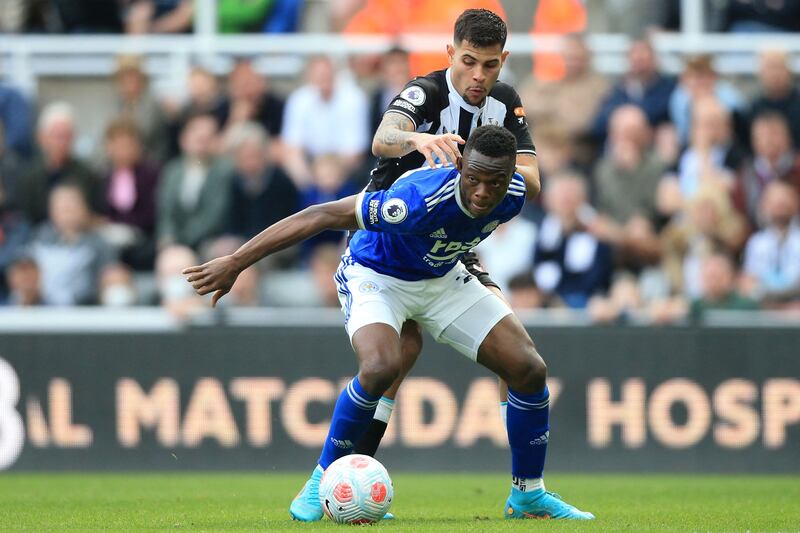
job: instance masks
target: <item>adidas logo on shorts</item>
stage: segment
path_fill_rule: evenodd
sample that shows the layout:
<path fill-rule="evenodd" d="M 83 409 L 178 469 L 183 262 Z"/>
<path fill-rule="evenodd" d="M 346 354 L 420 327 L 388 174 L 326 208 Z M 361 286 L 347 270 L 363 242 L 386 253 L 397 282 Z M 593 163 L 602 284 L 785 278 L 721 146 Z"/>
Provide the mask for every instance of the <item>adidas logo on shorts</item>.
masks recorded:
<path fill-rule="evenodd" d="M 440 228 L 429 235 L 431 238 L 442 239 L 446 239 L 448 238 L 444 228 Z"/>

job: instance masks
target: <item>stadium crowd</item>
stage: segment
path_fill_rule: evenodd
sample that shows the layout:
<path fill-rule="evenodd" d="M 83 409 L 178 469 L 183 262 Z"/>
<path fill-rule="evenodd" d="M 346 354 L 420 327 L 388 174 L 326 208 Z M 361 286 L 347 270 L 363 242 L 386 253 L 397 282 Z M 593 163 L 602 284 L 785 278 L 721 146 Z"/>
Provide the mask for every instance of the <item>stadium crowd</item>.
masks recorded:
<path fill-rule="evenodd" d="M 566 34 L 553 64 L 560 68 L 515 74 L 536 147 L 544 189 L 539 199 L 477 249 L 483 264 L 517 309 L 563 307 L 587 310 L 594 321 L 613 324 L 635 315 L 656 324 L 700 319 L 708 309 L 800 310 L 800 99 L 786 53 L 776 48 L 761 52 L 752 92 L 717 73 L 712 56 L 689 56 L 677 78 L 661 73 L 654 50 L 646 39 L 633 41 L 628 53 L 628 69 L 618 80 L 593 72 L 591 52 L 579 34 Z M 205 306 L 180 274 L 183 267 L 228 253 L 272 223 L 306 206 L 352 195 L 365 185 L 375 161 L 370 152 L 371 138 L 385 108 L 425 60 L 397 48 L 375 61 L 353 58 L 345 66 L 324 55 L 309 59 L 301 85 L 284 96 L 245 58 L 239 58 L 224 80 L 198 66 L 187 77 L 187 99 L 178 105 L 155 97 L 140 57 L 120 56 L 113 77 L 117 106 L 103 110 L 107 127 L 94 148 L 79 155 L 74 146 L 82 121 L 67 101 L 29 102 L 14 86 L 0 85 L 0 302 L 10 306 L 53 305 L 163 305 L 181 317 Z M 333 277 L 343 245 L 343 235 L 332 231 L 246 271 L 223 304 L 231 306 L 338 306 Z M 176 25 L 162 31 L 188 31 L 192 18 L 181 11 L 190 1 L 157 2 L 136 0 L 116 12 L 114 31 L 156 32 L 162 16 Z M 295 28 L 265 30 L 275 4 L 298 4 L 279 0 L 240 2 L 222 0 L 219 5 L 220 31 L 291 31 Z M 225 5 L 241 3 L 264 7 L 248 21 L 224 22 Z M 339 27 L 363 31 L 371 22 L 361 10 L 342 11 Z M 446 66 L 444 54 L 428 69 Z M 78 7 L 92 2 L 65 2 Z"/>

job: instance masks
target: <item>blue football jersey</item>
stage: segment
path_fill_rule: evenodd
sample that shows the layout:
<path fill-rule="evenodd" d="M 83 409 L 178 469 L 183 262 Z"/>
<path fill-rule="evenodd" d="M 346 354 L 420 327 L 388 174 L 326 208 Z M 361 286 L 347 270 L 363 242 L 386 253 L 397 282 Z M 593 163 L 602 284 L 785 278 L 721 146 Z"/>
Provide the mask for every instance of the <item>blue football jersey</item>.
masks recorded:
<path fill-rule="evenodd" d="M 349 246 L 350 254 L 355 261 L 382 274 L 409 281 L 441 277 L 451 270 L 462 255 L 476 246 L 501 224 L 511 219 L 520 212 L 525 202 L 526 188 L 524 180 L 519 174 L 514 174 L 505 197 L 495 209 L 486 216 L 474 217 L 461 202 L 460 187 L 460 173 L 453 167 L 425 168 L 408 171 L 388 189 L 373 192 L 363 191 L 356 198 L 356 213 L 360 229 L 354 233 Z"/>

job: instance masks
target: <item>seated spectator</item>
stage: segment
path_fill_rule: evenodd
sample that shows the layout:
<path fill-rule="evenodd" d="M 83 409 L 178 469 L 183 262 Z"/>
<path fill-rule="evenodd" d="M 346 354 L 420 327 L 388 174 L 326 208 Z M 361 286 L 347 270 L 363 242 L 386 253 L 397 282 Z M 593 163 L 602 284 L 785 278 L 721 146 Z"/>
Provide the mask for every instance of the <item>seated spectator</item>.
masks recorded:
<path fill-rule="evenodd" d="M 132 270 L 124 264 L 120 263 L 112 263 L 103 270 L 100 276 L 99 285 L 99 305 L 107 307 L 114 307 L 118 308 L 135 306 L 139 302 Z"/>
<path fill-rule="evenodd" d="M 178 244 L 194 248 L 198 247 L 204 240 L 218 236 L 224 231 L 230 206 L 231 170 L 226 162 L 215 155 L 217 127 L 215 119 L 209 115 L 198 115 L 188 121 L 181 135 L 182 156 L 170 162 L 164 170 L 158 192 L 157 240 L 159 247 L 171 244 Z"/>
<path fill-rule="evenodd" d="M 235 165 L 235 170 L 231 183 L 231 204 L 227 232 L 245 239 L 250 239 L 267 227 L 299 210 L 300 206 L 299 194 L 293 183 L 283 171 L 271 158 L 270 142 L 263 128 L 255 123 L 249 122 L 240 125 L 229 138 L 232 144 L 231 150 Z"/>
<path fill-rule="evenodd" d="M 542 308 L 547 306 L 547 299 L 537 287 L 530 271 L 513 276 L 508 282 L 508 292 L 503 291 L 507 296 L 510 306 L 516 311 Z"/>
<path fill-rule="evenodd" d="M 793 187 L 781 181 L 773 181 L 765 188 L 760 204 L 763 229 L 751 236 L 745 248 L 743 268 L 743 285 L 747 294 L 761 301 L 763 305 L 769 308 L 781 308 L 790 305 L 800 299 L 800 221 L 797 216 L 800 211 L 800 201 L 797 193 Z"/>
<path fill-rule="evenodd" d="M 726 80 L 720 79 L 712 64 L 713 60 L 710 55 L 700 55 L 688 59 L 678 85 L 669 100 L 669 115 L 677 130 L 680 141 L 684 145 L 689 142 L 693 116 L 693 105 L 701 99 L 715 98 L 729 113 L 741 116 L 745 110 L 745 100 L 736 88 Z"/>
<path fill-rule="evenodd" d="M 641 295 L 636 277 L 628 273 L 623 273 L 617 277 L 612 284 L 607 296 L 603 295 L 596 295 L 591 298 L 587 306 L 587 311 L 593 323 L 600 324 L 625 323 L 634 315 L 641 312 L 643 308 Z"/>
<path fill-rule="evenodd" d="M 659 216 L 655 202 L 658 185 L 665 171 L 665 166 L 652 149 L 652 133 L 644 113 L 638 106 L 624 105 L 616 109 L 612 115 L 607 149 L 608 155 L 601 159 L 596 168 L 595 177 L 597 216 L 585 221 L 594 236 L 614 247 L 618 263 L 637 272 L 643 267 L 658 260 L 660 256 L 660 244 L 655 231 L 659 223 Z"/>
<path fill-rule="evenodd" d="M 217 6 L 218 28 L 219 33 L 226 34 L 233 34 L 259 32 L 275 0 L 220 0 Z"/>
<path fill-rule="evenodd" d="M 165 101 L 165 110 L 169 116 L 168 125 L 169 147 L 167 155 L 170 159 L 179 155 L 180 151 L 180 136 L 188 121 L 198 115 L 209 115 L 214 118 L 218 129 L 223 127 L 227 119 L 227 109 L 216 78 L 211 72 L 199 67 L 195 67 L 191 70 L 187 83 L 187 93 L 188 99 L 178 108 L 174 102 Z"/>
<path fill-rule="evenodd" d="M 142 143 L 149 159 L 157 163 L 162 163 L 166 160 L 168 153 L 168 133 L 163 111 L 148 89 L 148 78 L 142 67 L 142 57 L 134 55 L 122 55 L 117 58 L 116 69 L 114 77 L 117 101 L 117 111 L 120 116 L 134 122 L 141 134 Z"/>
<path fill-rule="evenodd" d="M 605 141 L 610 118 L 614 110 L 622 105 L 631 104 L 642 108 L 651 126 L 655 127 L 669 120 L 669 103 L 670 97 L 675 87 L 675 80 L 659 72 L 655 53 L 650 42 L 643 40 L 632 42 L 628 52 L 629 67 L 625 75 L 612 89 L 601 106 L 599 111 L 594 121 L 593 132 L 596 138 L 601 142 Z"/>
<path fill-rule="evenodd" d="M 30 104 L 20 91 L 4 83 L 0 87 L 0 121 L 4 134 L 3 152 L 13 152 L 23 157 L 27 157 L 31 154 L 32 146 L 32 113 Z"/>
<path fill-rule="evenodd" d="M 401 48 L 392 48 L 381 56 L 380 67 L 380 78 L 378 84 L 371 96 L 369 104 L 370 137 L 374 136 L 390 103 L 398 96 L 411 78 L 408 52 Z"/>
<path fill-rule="evenodd" d="M 218 302 L 216 306 L 229 307 L 256 307 L 261 305 L 261 269 L 265 267 L 260 263 L 251 266 L 240 273 L 230 291 L 225 298 Z M 223 236 L 208 243 L 203 249 L 201 257 L 201 262 L 206 262 L 218 257 L 234 254 L 246 241 L 236 236 Z"/>
<path fill-rule="evenodd" d="M 532 257 L 536 239 L 537 229 L 535 224 L 522 217 L 516 217 L 507 223 L 499 226 L 490 237 L 480 243 L 475 250 L 479 255 L 483 266 L 504 293 L 508 291 L 508 285 L 512 277 L 521 272 L 530 271 L 532 264 Z"/>
<path fill-rule="evenodd" d="M 182 273 L 185 268 L 198 264 L 198 257 L 193 250 L 187 247 L 178 245 L 170 245 L 160 250 L 156 259 L 156 284 L 158 291 L 160 305 L 164 308 L 175 318 L 179 320 L 187 320 L 193 314 L 207 308 L 203 297 L 197 295 Z"/>
<path fill-rule="evenodd" d="M 12 186 L 12 180 L 16 176 L 17 168 L 16 158 L 4 150 L 0 140 L 0 301 L 6 295 L 5 273 L 7 268 L 17 257 L 20 252 L 26 245 L 30 235 L 30 227 L 14 205 Z M 2 130 L 0 126 L 0 138 Z"/>
<path fill-rule="evenodd" d="M 591 296 L 608 288 L 612 269 L 611 248 L 586 230 L 579 214 L 586 204 L 587 198 L 586 184 L 582 178 L 568 174 L 551 177 L 544 191 L 544 204 L 547 213 L 539 228 L 534 254 L 533 275 L 537 287 L 546 295 L 557 294 L 569 308 L 584 308 Z"/>
<path fill-rule="evenodd" d="M 326 243 L 316 247 L 311 251 L 308 263 L 308 269 L 296 269 L 270 272 L 264 281 L 264 291 L 267 305 L 281 307 L 336 307 L 340 306 L 338 290 L 334 281 L 334 275 L 340 266 L 343 246 L 338 244 Z"/>
<path fill-rule="evenodd" d="M 133 34 L 158 33 L 185 33 L 191 30 L 193 19 L 193 0 L 123 0 L 127 8 L 124 19 L 126 33 Z"/>
<path fill-rule="evenodd" d="M 301 191 L 301 201 L 303 207 L 334 201 L 357 193 L 358 191 L 353 181 L 349 179 L 346 163 L 341 157 L 334 154 L 324 154 L 314 159 L 312 163 L 312 173 L 313 179 L 312 183 Z M 308 257 L 309 251 L 319 245 L 325 243 L 339 244 L 345 236 L 345 232 L 328 230 L 321 233 L 305 241 L 301 246 L 304 256 Z"/>
<path fill-rule="evenodd" d="M 144 157 L 138 130 L 133 122 L 123 119 L 111 123 L 106 131 L 106 151 L 111 164 L 111 171 L 104 181 L 103 212 L 111 223 L 103 234 L 120 252 L 124 262 L 140 270 L 151 270 L 155 256 L 156 194 L 160 173 L 156 165 Z"/>
<path fill-rule="evenodd" d="M 689 312 L 692 321 L 701 321 L 707 311 L 716 310 L 755 310 L 759 308 L 756 301 L 739 293 L 735 286 L 736 278 L 736 268 L 731 257 L 723 253 L 715 253 L 706 258 L 702 265 L 701 278 L 701 296 L 691 301 Z"/>
<path fill-rule="evenodd" d="M 771 49 L 763 52 L 760 56 L 758 75 L 759 91 L 751 105 L 750 112 L 750 118 L 756 117 L 767 111 L 774 111 L 783 115 L 790 127 L 793 145 L 796 149 L 800 149 L 800 92 L 795 85 L 790 67 L 788 54 L 782 50 Z"/>
<path fill-rule="evenodd" d="M 348 173 L 358 167 L 368 147 L 368 109 L 365 94 L 351 81 L 337 78 L 332 60 L 325 56 L 318 56 L 310 60 L 306 73 L 307 83 L 293 92 L 287 100 L 282 135 L 286 148 L 283 164 L 295 184 L 301 188 L 309 184 L 312 174 L 309 167 L 309 160 L 324 154 L 336 154 L 342 158 Z"/>
<path fill-rule="evenodd" d="M 746 239 L 747 230 L 745 221 L 734 208 L 726 191 L 712 184 L 706 184 L 701 188 L 693 199 L 686 204 L 685 216 L 677 215 L 667 226 L 662 233 L 663 247 L 662 268 L 669 282 L 673 294 L 685 295 L 689 300 L 700 297 L 701 291 L 700 266 L 706 258 L 717 252 L 721 252 L 733 256 L 739 253 Z"/>
<path fill-rule="evenodd" d="M 233 68 L 228 77 L 228 94 L 222 104 L 220 111 L 221 122 L 224 126 L 223 136 L 226 140 L 231 131 L 238 125 L 248 122 L 255 122 L 261 125 L 272 138 L 269 147 L 273 161 L 278 159 L 284 150 L 280 138 L 283 123 L 284 99 L 270 89 L 268 80 L 256 71 L 251 61 L 246 59 L 240 59 Z"/>
<path fill-rule="evenodd" d="M 316 247 L 312 253 L 309 260 L 309 271 L 313 280 L 318 306 L 327 307 L 339 307 L 340 305 L 338 289 L 334 281 L 334 277 L 341 263 L 342 250 L 340 246 L 336 244 L 324 244 Z"/>
<path fill-rule="evenodd" d="M 25 256 L 17 259 L 9 265 L 6 274 L 6 279 L 8 287 L 8 296 L 4 300 L 4 305 L 25 307 L 44 305 L 44 303 L 41 292 L 41 274 L 36 261 L 29 257 Z"/>
<path fill-rule="evenodd" d="M 790 183 L 800 195 L 800 153 L 792 148 L 789 127 L 784 116 L 774 111 L 766 111 L 756 117 L 752 124 L 752 143 L 754 155 L 743 167 L 737 178 L 734 192 L 737 208 L 747 216 L 753 227 L 757 227 L 757 212 L 761 196 L 765 187 L 772 181 L 779 181 Z"/>
<path fill-rule="evenodd" d="M 705 182 L 717 184 L 730 192 L 734 187 L 735 174 L 743 163 L 743 152 L 736 144 L 733 134 L 731 113 L 713 97 L 705 97 L 697 100 L 692 111 L 693 115 L 690 144 L 681 157 L 678 167 L 680 189 L 684 198 L 691 199 Z"/>
<path fill-rule="evenodd" d="M 96 210 L 100 181 L 84 162 L 74 157 L 72 152 L 75 134 L 75 115 L 72 107 L 64 102 L 56 102 L 47 105 L 40 115 L 37 131 L 39 153 L 23 169 L 15 185 L 15 196 L 17 205 L 32 224 L 37 224 L 47 217 L 49 193 L 54 186 L 66 181 L 77 184 L 83 193 L 85 202 Z"/>
<path fill-rule="evenodd" d="M 538 129 L 543 126 L 556 125 L 567 134 L 571 142 L 582 141 L 589 134 L 593 119 L 610 87 L 606 77 L 593 71 L 591 67 L 591 53 L 580 35 L 570 35 L 562 38 L 560 54 L 565 66 L 564 77 L 556 81 L 539 81 L 532 77 L 522 87 L 519 92 L 529 121 Z"/>
<path fill-rule="evenodd" d="M 39 227 L 30 245 L 30 254 L 39 266 L 41 273 L 41 291 L 44 302 L 50 305 L 83 305 L 96 303 L 98 294 L 98 280 L 103 269 L 115 260 L 114 253 L 101 237 L 91 229 L 92 215 L 79 186 L 66 183 L 55 186 L 50 193 L 49 202 L 49 221 Z"/>

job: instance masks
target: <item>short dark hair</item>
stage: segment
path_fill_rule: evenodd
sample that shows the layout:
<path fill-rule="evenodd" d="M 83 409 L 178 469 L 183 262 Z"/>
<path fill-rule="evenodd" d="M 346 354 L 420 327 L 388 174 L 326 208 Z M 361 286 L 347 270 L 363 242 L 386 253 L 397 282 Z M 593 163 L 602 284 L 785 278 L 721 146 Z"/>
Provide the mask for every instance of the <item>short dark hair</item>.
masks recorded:
<path fill-rule="evenodd" d="M 505 23 L 497 14 L 485 9 L 468 9 L 462 13 L 456 21 L 454 31 L 454 43 L 459 44 L 464 40 L 480 48 L 490 47 L 499 44 L 503 49 L 507 38 L 507 27 Z"/>
<path fill-rule="evenodd" d="M 504 127 L 492 125 L 486 125 L 477 128 L 471 133 L 465 147 L 465 153 L 473 150 L 489 157 L 510 157 L 515 160 L 517 148 L 517 144 L 515 136 L 508 130 Z"/>

